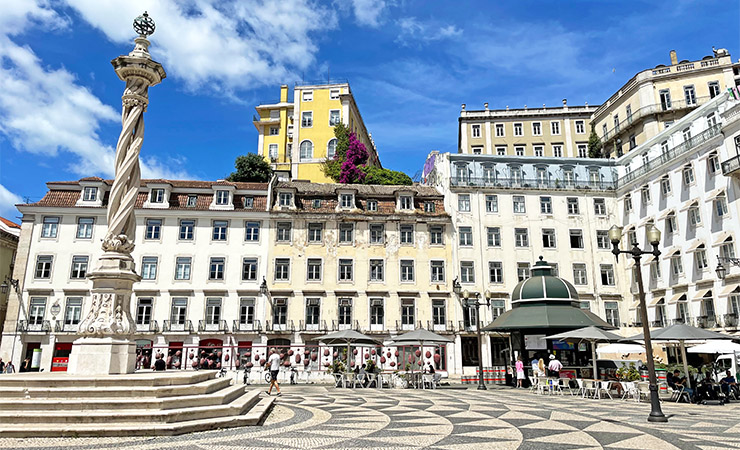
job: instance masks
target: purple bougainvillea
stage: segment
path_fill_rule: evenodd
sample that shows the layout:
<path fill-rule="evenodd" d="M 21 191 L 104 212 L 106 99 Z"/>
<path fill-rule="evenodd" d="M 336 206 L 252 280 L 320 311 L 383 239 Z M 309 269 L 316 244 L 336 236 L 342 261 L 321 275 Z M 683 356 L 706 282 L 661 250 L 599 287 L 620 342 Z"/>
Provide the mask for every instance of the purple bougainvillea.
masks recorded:
<path fill-rule="evenodd" d="M 354 133 L 350 133 L 349 139 L 349 143 L 344 161 L 341 165 L 339 182 L 346 184 L 361 183 L 365 176 L 365 173 L 360 170 L 360 166 L 364 165 L 367 162 L 369 155 L 363 143 L 359 141 Z"/>

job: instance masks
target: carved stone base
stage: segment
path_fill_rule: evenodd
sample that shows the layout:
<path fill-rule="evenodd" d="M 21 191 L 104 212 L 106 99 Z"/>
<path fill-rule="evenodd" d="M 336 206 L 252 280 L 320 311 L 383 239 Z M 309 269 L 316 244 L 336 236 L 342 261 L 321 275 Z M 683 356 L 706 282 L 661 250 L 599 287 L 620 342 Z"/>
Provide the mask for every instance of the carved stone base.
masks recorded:
<path fill-rule="evenodd" d="M 99 338 L 85 337 L 74 341 L 68 367 L 68 373 L 81 376 L 88 375 L 105 375 L 134 373 L 136 357 L 135 341 L 127 339 L 118 339 L 110 337 Z"/>

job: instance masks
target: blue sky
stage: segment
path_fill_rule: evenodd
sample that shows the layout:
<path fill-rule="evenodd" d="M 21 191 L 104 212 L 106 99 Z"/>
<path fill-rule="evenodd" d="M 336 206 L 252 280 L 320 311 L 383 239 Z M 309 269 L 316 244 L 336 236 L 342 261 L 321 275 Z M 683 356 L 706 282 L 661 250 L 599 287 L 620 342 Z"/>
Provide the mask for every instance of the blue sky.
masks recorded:
<path fill-rule="evenodd" d="M 492 108 L 557 105 L 566 97 L 569 104 L 599 104 L 638 71 L 669 61 L 668 50 L 676 49 L 679 59 L 695 60 L 711 53 L 712 46 L 727 48 L 736 60 L 740 54 L 740 1 L 562 1 L 322 0 L 186 0 L 0 0 L 0 216 L 18 218 L 12 205 L 27 197 L 34 202 L 44 195 L 47 181 L 76 179 L 92 175 L 111 177 L 113 152 L 120 129 L 120 98 L 123 88 L 109 61 L 133 48 L 132 19 L 146 9 L 158 24 L 149 51 L 166 69 L 169 77 L 151 90 L 142 158 L 145 177 L 219 179 L 231 172 L 235 156 L 257 150 L 257 133 L 251 121 L 256 103 L 277 100 L 279 84 L 302 80 L 348 79 L 367 126 L 377 144 L 383 166 L 415 174 L 430 151 L 456 152 L 458 118 L 461 102 L 478 109 L 487 101 Z"/>

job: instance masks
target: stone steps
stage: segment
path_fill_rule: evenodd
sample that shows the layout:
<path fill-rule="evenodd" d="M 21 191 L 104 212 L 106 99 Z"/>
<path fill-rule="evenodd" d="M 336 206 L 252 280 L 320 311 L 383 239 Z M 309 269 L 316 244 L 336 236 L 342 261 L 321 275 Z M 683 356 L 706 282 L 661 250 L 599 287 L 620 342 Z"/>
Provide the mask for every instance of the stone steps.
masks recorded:
<path fill-rule="evenodd" d="M 215 377 L 216 371 L 194 371 L 168 372 L 147 372 L 139 374 L 96 376 L 74 376 L 63 373 L 56 374 L 48 373 L 18 373 L 0 377 L 0 387 L 20 387 L 31 388 L 35 387 L 46 388 L 51 386 L 58 387 L 73 387 L 77 388 L 92 387 L 121 387 L 125 386 L 138 387 L 148 387 L 171 386 L 198 383 Z"/>

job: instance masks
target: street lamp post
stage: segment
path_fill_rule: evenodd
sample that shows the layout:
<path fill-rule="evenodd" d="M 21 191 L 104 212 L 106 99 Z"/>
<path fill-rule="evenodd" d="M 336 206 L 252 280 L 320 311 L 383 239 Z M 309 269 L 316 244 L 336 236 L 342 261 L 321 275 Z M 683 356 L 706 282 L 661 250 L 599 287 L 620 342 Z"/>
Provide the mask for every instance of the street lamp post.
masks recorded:
<path fill-rule="evenodd" d="M 479 301 L 480 293 L 476 292 L 470 292 L 465 289 L 462 293 L 462 297 L 465 302 L 461 301 L 463 307 L 472 308 L 474 305 L 476 313 L 476 326 L 478 342 L 478 379 L 479 383 L 477 389 L 480 390 L 487 390 L 484 381 L 484 375 L 482 357 L 482 338 L 480 316 L 480 312 L 479 312 L 481 304 Z M 461 286 L 457 278 L 453 282 L 453 290 L 458 296 L 460 299 L 461 291 Z M 485 304 L 490 306 L 491 293 L 488 291 L 485 292 Z"/>
<path fill-rule="evenodd" d="M 715 269 L 718 279 L 724 280 L 726 276 L 727 270 L 722 263 L 723 261 L 728 264 L 729 267 L 736 266 L 740 267 L 740 259 L 737 258 L 721 257 L 718 260 L 718 265 L 716 269 Z"/>
<path fill-rule="evenodd" d="M 649 377 L 649 387 L 650 393 L 651 411 L 648 417 L 648 422 L 667 422 L 668 420 L 661 410 L 654 362 L 652 348 L 643 283 L 641 267 L 641 256 L 647 254 L 652 254 L 657 259 L 661 253 L 658 247 L 661 235 L 660 231 L 653 225 L 649 226 L 647 232 L 648 241 L 653 247 L 652 251 L 644 251 L 639 248 L 635 242 L 631 250 L 620 250 L 619 246 L 622 236 L 622 228 L 615 225 L 609 229 L 608 235 L 613 247 L 612 252 L 618 260 L 619 254 L 624 254 L 631 255 L 634 260 L 637 274 L 637 279 L 640 307 L 640 311 Z"/>

